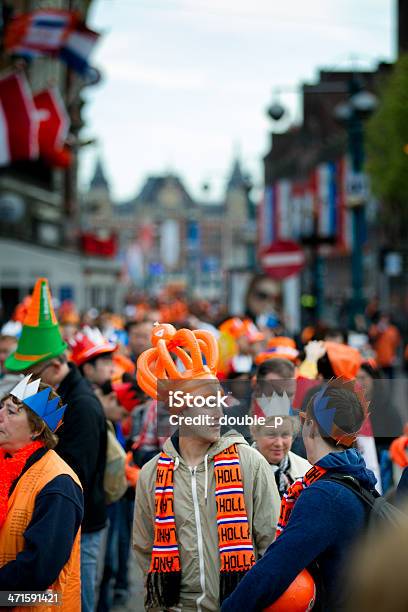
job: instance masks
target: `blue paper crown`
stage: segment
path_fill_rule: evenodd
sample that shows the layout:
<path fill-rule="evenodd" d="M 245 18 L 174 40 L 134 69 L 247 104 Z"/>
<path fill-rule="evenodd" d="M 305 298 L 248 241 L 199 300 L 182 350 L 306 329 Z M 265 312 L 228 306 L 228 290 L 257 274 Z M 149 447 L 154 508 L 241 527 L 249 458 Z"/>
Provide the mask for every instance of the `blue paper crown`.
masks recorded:
<path fill-rule="evenodd" d="M 30 408 L 34 412 L 45 422 L 52 432 L 55 431 L 63 416 L 67 406 L 66 404 L 59 408 L 58 409 L 59 397 L 49 400 L 51 389 L 47 388 L 29 397 L 22 400 L 24 404 Z"/>
<path fill-rule="evenodd" d="M 328 388 L 326 383 L 316 395 L 313 401 L 313 410 L 315 417 L 317 421 L 320 426 L 329 437 L 331 436 L 332 432 L 336 408 L 328 408 L 329 398 L 324 395 Z"/>

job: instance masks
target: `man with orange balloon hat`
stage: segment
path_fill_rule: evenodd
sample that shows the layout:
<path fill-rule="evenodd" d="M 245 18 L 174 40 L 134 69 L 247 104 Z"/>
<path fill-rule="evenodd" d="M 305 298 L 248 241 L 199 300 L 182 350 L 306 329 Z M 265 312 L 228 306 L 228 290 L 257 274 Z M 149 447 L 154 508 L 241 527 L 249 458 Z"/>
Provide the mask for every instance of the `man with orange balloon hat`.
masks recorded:
<path fill-rule="evenodd" d="M 145 610 L 182 608 L 185 612 L 198 610 L 215 612 L 274 539 L 280 502 L 276 484 L 271 478 L 267 461 L 234 430 L 220 436 L 221 405 L 222 389 L 215 375 L 218 365 L 218 345 L 210 331 L 177 329 L 168 324 L 157 324 L 152 331 L 152 348 L 142 353 L 137 362 L 137 381 L 144 391 L 166 405 L 168 419 L 179 428 L 164 444 L 163 451 L 143 466 L 136 489 L 133 543 L 137 559 L 146 579 Z"/>
<path fill-rule="evenodd" d="M 278 537 L 262 558 L 246 575 L 232 594 L 223 604 L 221 612 L 230 612 L 242 609 L 246 612 L 266 610 L 270 612 L 303 612 L 311 609 L 329 611 L 344 610 L 346 594 L 342 577 L 353 546 L 366 525 L 367 506 L 360 495 L 365 491 L 377 498 L 375 474 L 368 470 L 360 453 L 354 448 L 357 435 L 367 415 L 367 402 L 353 382 L 342 379 L 334 379 L 322 385 L 310 398 L 301 417 L 303 424 L 302 433 L 309 461 L 313 466 L 303 477 L 291 485 L 283 497 L 277 531 Z"/>

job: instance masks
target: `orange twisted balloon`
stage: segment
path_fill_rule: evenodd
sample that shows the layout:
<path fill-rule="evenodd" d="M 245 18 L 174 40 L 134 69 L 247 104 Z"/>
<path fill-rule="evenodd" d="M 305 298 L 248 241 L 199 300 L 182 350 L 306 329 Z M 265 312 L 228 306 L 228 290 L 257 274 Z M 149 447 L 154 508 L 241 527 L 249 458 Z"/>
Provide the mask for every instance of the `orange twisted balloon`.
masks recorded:
<path fill-rule="evenodd" d="M 152 398 L 157 399 L 157 381 L 167 379 L 185 381 L 196 379 L 216 379 L 216 373 L 218 365 L 218 345 L 216 339 L 208 330 L 197 330 L 181 329 L 177 331 L 171 324 L 155 324 L 151 338 L 152 348 L 145 351 L 139 356 L 137 363 L 137 381 L 140 387 Z M 182 363 L 185 369 L 182 373 L 178 370 L 171 354 L 175 355 Z M 206 363 L 204 366 L 202 354 L 204 355 Z"/>

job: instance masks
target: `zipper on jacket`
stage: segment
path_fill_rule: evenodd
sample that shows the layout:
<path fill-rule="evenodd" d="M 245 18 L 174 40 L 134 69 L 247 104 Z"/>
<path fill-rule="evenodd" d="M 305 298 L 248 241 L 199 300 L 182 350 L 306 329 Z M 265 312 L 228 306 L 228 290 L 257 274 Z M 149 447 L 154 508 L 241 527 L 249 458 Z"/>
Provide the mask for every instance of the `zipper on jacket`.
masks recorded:
<path fill-rule="evenodd" d="M 192 494 L 194 509 L 196 527 L 197 531 L 198 549 L 200 579 L 200 585 L 203 593 L 196 599 L 197 612 L 201 612 L 201 604 L 205 597 L 205 575 L 204 560 L 203 541 L 199 507 L 197 491 L 196 467 L 192 468 L 190 467 L 192 478 Z"/>

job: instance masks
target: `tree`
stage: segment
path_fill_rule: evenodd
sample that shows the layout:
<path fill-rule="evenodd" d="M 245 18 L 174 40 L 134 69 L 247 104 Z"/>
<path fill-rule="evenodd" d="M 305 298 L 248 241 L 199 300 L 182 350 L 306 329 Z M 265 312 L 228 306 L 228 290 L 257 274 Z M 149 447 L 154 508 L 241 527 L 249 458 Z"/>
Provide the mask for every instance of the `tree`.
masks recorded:
<path fill-rule="evenodd" d="M 408 53 L 401 56 L 395 66 L 392 74 L 385 83 L 381 94 L 379 108 L 367 124 L 367 169 L 372 181 L 373 192 L 378 196 L 381 202 L 381 220 L 389 240 L 398 242 L 406 238 L 406 229 L 408 225 Z"/>

